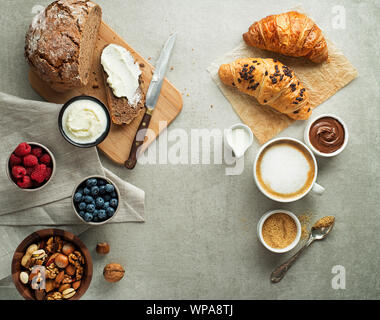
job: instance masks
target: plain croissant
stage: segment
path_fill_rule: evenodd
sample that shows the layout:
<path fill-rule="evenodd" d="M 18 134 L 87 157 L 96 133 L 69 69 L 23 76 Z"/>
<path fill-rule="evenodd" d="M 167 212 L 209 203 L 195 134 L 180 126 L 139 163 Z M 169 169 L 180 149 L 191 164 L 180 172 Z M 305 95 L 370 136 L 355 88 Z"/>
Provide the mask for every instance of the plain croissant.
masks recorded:
<path fill-rule="evenodd" d="M 230 63 L 221 65 L 218 72 L 221 81 L 226 85 L 235 87 L 240 91 L 256 98 L 261 105 L 267 105 L 286 115 L 295 120 L 303 120 L 308 118 L 311 114 L 312 109 L 309 103 L 308 93 L 302 84 L 295 75 L 294 71 L 289 68 L 278 61 L 273 59 L 249 58 L 243 58 Z"/>
<path fill-rule="evenodd" d="M 251 25 L 247 33 L 243 33 L 243 38 L 247 45 L 280 53 L 284 55 L 296 57 L 305 57 L 316 63 L 320 63 L 328 59 L 328 50 L 326 42 L 321 31 L 318 27 L 310 18 L 305 15 L 295 11 L 291 11 L 277 15 L 271 15 Z"/>

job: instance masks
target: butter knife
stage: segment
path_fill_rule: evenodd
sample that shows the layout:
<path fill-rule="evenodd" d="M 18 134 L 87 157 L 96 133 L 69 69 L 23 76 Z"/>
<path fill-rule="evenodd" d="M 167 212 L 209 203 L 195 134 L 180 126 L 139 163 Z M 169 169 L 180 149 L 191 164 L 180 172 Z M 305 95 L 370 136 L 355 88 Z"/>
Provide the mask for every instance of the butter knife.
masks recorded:
<path fill-rule="evenodd" d="M 169 37 L 164 46 L 162 50 L 154 71 L 146 96 L 146 103 L 145 101 L 146 110 L 135 136 L 131 149 L 129 156 L 125 163 L 125 167 L 129 169 L 133 169 L 137 162 L 137 152 L 139 147 L 143 144 L 145 137 L 145 133 L 148 127 L 155 107 L 160 94 L 163 81 L 164 80 L 168 64 L 175 41 L 176 37 L 176 33 L 175 33 Z M 144 130 L 144 134 L 142 140 L 136 138 L 141 130 Z"/>

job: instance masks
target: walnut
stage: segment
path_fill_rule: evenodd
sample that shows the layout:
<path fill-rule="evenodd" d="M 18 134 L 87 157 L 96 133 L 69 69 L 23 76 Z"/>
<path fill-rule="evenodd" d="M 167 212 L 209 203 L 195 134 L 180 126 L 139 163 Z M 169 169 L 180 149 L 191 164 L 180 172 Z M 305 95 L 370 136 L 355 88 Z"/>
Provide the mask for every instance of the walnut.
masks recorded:
<path fill-rule="evenodd" d="M 50 237 L 47 242 L 46 245 L 46 250 L 50 253 L 60 252 L 62 248 L 63 244 L 63 242 L 61 238 L 57 236 L 55 237 Z"/>
<path fill-rule="evenodd" d="M 68 258 L 70 263 L 76 265 L 77 265 L 78 261 L 80 264 L 84 264 L 84 259 L 82 255 L 79 251 L 74 251 L 74 253 L 69 254 Z"/>
<path fill-rule="evenodd" d="M 75 265 L 75 263 L 76 263 L 78 259 L 76 255 L 74 253 L 70 253 L 72 254 L 69 254 L 68 258 L 70 263 Z"/>
<path fill-rule="evenodd" d="M 73 282 L 73 280 L 70 276 L 65 274 L 64 277 L 63 282 L 62 280 L 62 284 L 68 284 Z"/>
<path fill-rule="evenodd" d="M 56 291 L 55 292 L 48 294 L 46 298 L 48 299 L 46 300 L 62 300 L 63 298 L 61 293 Z"/>
<path fill-rule="evenodd" d="M 125 271 L 121 265 L 117 263 L 111 263 L 106 265 L 103 271 L 104 278 L 108 281 L 111 282 L 115 282 L 119 281 L 123 278 Z"/>
<path fill-rule="evenodd" d="M 55 279 L 57 276 L 59 272 L 59 270 L 54 263 L 52 263 L 47 267 L 46 272 L 46 276 L 50 279 Z"/>
<path fill-rule="evenodd" d="M 76 280 L 81 280 L 83 275 L 83 268 L 84 267 L 80 266 L 76 268 L 76 272 L 75 277 Z"/>

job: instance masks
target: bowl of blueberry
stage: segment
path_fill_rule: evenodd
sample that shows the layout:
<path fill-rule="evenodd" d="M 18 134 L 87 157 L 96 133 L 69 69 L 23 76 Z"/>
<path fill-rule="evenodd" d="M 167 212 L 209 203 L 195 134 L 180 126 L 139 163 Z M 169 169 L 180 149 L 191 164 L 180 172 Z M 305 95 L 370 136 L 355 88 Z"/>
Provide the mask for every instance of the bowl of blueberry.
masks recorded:
<path fill-rule="evenodd" d="M 85 223 L 93 225 L 99 225 L 108 222 L 118 213 L 120 194 L 118 187 L 109 179 L 103 176 L 89 176 L 75 187 L 72 197 L 72 202 L 74 210 L 78 217 Z"/>

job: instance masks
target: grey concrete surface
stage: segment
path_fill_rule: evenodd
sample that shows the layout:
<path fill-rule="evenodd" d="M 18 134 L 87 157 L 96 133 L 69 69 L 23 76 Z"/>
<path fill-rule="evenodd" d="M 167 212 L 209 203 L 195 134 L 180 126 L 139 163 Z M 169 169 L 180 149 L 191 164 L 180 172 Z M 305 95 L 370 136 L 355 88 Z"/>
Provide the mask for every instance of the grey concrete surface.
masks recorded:
<path fill-rule="evenodd" d="M 252 22 L 272 13 L 280 13 L 301 3 L 316 21 L 330 39 L 334 41 L 359 71 L 360 77 L 315 110 L 315 115 L 331 111 L 342 117 L 350 129 L 350 139 L 347 149 L 338 157 L 331 159 L 319 159 L 319 182 L 327 188 L 323 196 L 310 195 L 295 203 L 282 205 L 266 199 L 255 186 L 251 175 L 253 160 L 259 146 L 256 141 L 246 154 L 244 173 L 238 176 L 225 176 L 225 165 L 138 165 L 132 172 L 116 166 L 102 155 L 103 164 L 125 179 L 146 191 L 146 224 L 134 224 L 106 225 L 89 231 L 80 236 L 92 251 L 98 241 L 108 241 L 112 248 L 108 256 L 99 259 L 94 253 L 94 279 L 84 299 L 376 299 L 380 298 L 379 255 L 379 223 L 380 135 L 379 45 L 380 1 L 341 1 L 313 0 L 309 1 L 243 0 L 142 0 L 97 0 L 103 9 L 103 17 L 123 38 L 139 52 L 154 63 L 158 56 L 163 43 L 171 32 L 178 31 L 178 38 L 171 62 L 174 68 L 166 76 L 183 94 L 184 106 L 182 112 L 169 129 L 184 128 L 188 133 L 193 128 L 225 128 L 239 121 L 232 108 L 212 81 L 206 69 L 213 60 L 236 46 L 242 34 Z M 330 237 L 321 243 L 315 243 L 289 272 L 281 283 L 274 285 L 269 282 L 269 275 L 273 268 L 284 261 L 291 254 L 277 255 L 268 252 L 259 242 L 256 235 L 256 224 L 263 213 L 274 208 L 288 209 L 298 214 L 307 211 L 312 212 L 315 219 L 327 215 L 336 215 L 337 223 Z M 32 9 L 34 5 L 46 5 L 50 1 L 40 0 L 13 1 L 0 0 L 0 91 L 32 99 L 41 99 L 31 88 L 27 80 L 27 66 L 23 57 L 24 33 L 33 16 Z M 107 284 L 102 278 L 102 268 L 109 261 L 118 261 L 126 267 L 126 276 L 120 283 Z M 346 289 L 334 290 L 331 285 L 334 265 L 343 265 L 346 271 Z M 333 29 L 334 5 L 342 5 L 346 13 L 346 29 Z M 281 135 L 302 139 L 305 124 L 300 122 L 284 131 Z M 14 288 L 1 289 L 0 299 L 20 299 Z"/>

